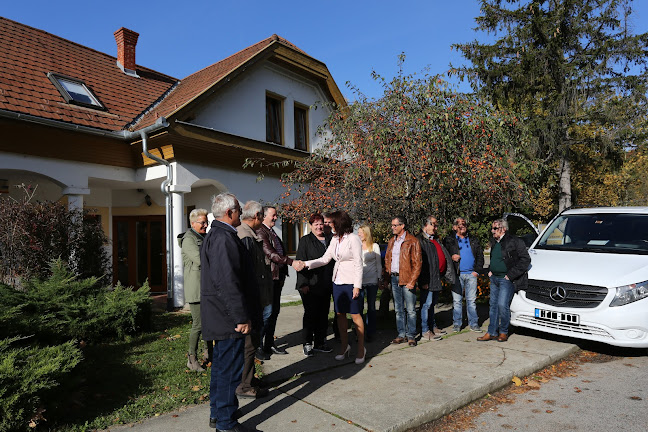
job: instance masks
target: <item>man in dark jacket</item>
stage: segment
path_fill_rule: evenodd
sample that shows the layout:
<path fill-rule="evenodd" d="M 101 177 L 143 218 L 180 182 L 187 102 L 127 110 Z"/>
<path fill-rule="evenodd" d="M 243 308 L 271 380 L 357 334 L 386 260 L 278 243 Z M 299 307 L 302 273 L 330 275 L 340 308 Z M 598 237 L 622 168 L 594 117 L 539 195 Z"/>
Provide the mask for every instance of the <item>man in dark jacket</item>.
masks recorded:
<path fill-rule="evenodd" d="M 421 321 L 421 329 L 422 337 L 431 340 L 439 340 L 446 332 L 436 327 L 434 316 L 434 308 L 438 300 L 438 296 L 442 289 L 442 277 L 450 283 L 454 283 L 455 276 L 450 255 L 437 236 L 438 224 L 436 217 L 430 216 L 423 221 L 422 231 L 417 237 L 421 245 L 422 259 L 421 273 L 418 279 L 418 285 L 420 289 Z"/>
<path fill-rule="evenodd" d="M 249 254 L 252 264 L 252 269 L 256 282 L 257 289 L 253 298 L 254 309 L 250 311 L 252 320 L 252 330 L 245 339 L 244 365 L 241 384 L 237 388 L 236 393 L 238 397 L 249 398 L 258 398 L 267 396 L 268 391 L 258 386 L 254 376 L 255 370 L 254 360 L 256 351 L 260 346 L 261 332 L 263 325 L 263 318 L 268 318 L 271 312 L 272 298 L 272 277 L 269 262 L 267 262 L 263 251 L 262 240 L 256 235 L 255 230 L 261 225 L 263 217 L 261 204 L 255 201 L 248 201 L 243 207 L 241 218 L 242 222 L 237 228 L 238 235 Z"/>
<path fill-rule="evenodd" d="M 473 331 L 481 333 L 476 307 L 477 287 L 479 273 L 483 272 L 484 262 L 483 250 L 477 237 L 469 235 L 466 219 L 459 217 L 454 220 L 453 228 L 455 232 L 444 239 L 444 244 L 451 255 L 456 277 L 452 290 L 453 302 L 453 330 L 457 332 L 461 330 L 463 322 L 463 298 L 465 294 L 469 327 Z"/>
<path fill-rule="evenodd" d="M 496 339 L 500 342 L 506 342 L 508 338 L 508 333 L 510 321 L 510 306 L 514 293 L 518 290 L 526 290 L 528 282 L 528 270 L 531 263 L 531 259 L 524 243 L 521 239 L 508 233 L 508 223 L 504 218 L 493 221 L 492 228 L 493 237 L 491 241 L 491 250 L 489 276 L 491 281 L 490 286 L 490 322 L 487 334 L 476 339 L 480 341 L 487 341 Z"/>
<path fill-rule="evenodd" d="M 203 242 L 201 253 L 201 310 L 203 335 L 205 340 L 214 341 L 213 360 L 211 371 L 210 396 L 210 426 L 221 430 L 246 431 L 235 419 L 235 413 L 238 407 L 238 400 L 234 391 L 240 385 L 244 359 L 244 339 L 251 329 L 250 300 L 254 292 L 254 283 L 249 256 L 237 233 L 236 226 L 240 225 L 241 206 L 235 196 L 227 192 L 213 197 L 212 212 L 215 218 Z"/>
<path fill-rule="evenodd" d="M 284 355 L 288 353 L 285 350 L 276 346 L 274 340 L 274 335 L 277 321 L 280 310 L 280 303 L 281 293 L 288 271 L 287 266 L 291 265 L 297 271 L 303 270 L 303 262 L 294 260 L 287 256 L 287 251 L 282 241 L 273 229 L 278 218 L 276 208 L 271 206 L 263 206 L 264 217 L 263 222 L 256 232 L 263 242 L 263 250 L 271 264 L 271 268 L 273 280 L 273 293 L 272 312 L 269 319 L 264 324 L 262 335 L 263 340 L 261 349 L 257 352 L 257 357 L 262 360 L 269 359 L 270 354 L 279 354 Z"/>

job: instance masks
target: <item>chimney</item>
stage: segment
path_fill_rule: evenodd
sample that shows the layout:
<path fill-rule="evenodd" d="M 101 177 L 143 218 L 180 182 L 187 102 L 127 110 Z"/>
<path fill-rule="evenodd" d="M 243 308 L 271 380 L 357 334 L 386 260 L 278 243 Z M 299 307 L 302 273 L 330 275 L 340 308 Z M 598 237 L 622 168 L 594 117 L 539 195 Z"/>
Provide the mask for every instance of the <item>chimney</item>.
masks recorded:
<path fill-rule="evenodd" d="M 117 64 L 122 71 L 127 74 L 133 76 L 137 76 L 136 71 L 136 63 L 135 50 L 139 34 L 131 30 L 122 27 L 114 33 L 115 38 L 117 45 Z"/>

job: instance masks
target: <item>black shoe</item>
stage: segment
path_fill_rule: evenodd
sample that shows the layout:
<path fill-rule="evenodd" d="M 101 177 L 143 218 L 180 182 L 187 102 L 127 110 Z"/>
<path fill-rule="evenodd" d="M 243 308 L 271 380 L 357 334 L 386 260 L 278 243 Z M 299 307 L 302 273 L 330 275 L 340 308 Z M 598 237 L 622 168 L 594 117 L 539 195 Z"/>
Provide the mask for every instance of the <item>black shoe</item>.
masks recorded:
<path fill-rule="evenodd" d="M 282 355 L 286 355 L 288 354 L 286 350 L 282 348 L 279 348 L 275 346 L 272 346 L 271 349 L 270 349 L 273 354 Z"/>
<path fill-rule="evenodd" d="M 260 348 L 256 351 L 255 355 L 256 359 L 260 360 L 261 361 L 270 360 L 271 356 L 271 354 Z"/>
<path fill-rule="evenodd" d="M 330 353 L 334 350 L 332 348 L 325 343 L 324 343 L 320 345 L 316 345 L 313 347 L 313 351 L 318 352 L 326 353 Z"/>
<path fill-rule="evenodd" d="M 223 430 L 217 429 L 217 432 L 252 432 L 257 430 L 255 429 L 250 429 L 240 424 L 235 425 L 232 429 Z"/>
<path fill-rule="evenodd" d="M 303 352 L 305 357 L 312 357 L 316 354 L 313 352 L 313 348 L 312 344 L 307 343 L 303 345 Z"/>
<path fill-rule="evenodd" d="M 210 418 L 209 421 L 209 427 L 213 428 L 217 428 L 217 419 L 215 418 Z M 234 419 L 236 420 L 242 417 L 242 413 L 240 409 L 237 409 L 234 414 Z"/>
<path fill-rule="evenodd" d="M 267 389 L 271 386 L 270 385 L 262 380 L 255 377 L 252 380 L 251 384 L 252 386 L 257 387 L 261 389 Z"/>

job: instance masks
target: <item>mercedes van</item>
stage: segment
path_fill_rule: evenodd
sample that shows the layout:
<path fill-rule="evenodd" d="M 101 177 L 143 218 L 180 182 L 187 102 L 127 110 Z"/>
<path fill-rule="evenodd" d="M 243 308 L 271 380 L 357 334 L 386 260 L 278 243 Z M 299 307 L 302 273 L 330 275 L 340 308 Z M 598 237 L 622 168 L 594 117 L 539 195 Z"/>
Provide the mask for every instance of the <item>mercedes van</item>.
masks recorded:
<path fill-rule="evenodd" d="M 517 326 L 555 334 L 591 340 L 623 347 L 648 348 L 648 207 L 573 208 L 562 212 L 553 219 L 529 248 L 531 259 L 528 289 L 516 293 L 511 304 L 511 324 Z"/>

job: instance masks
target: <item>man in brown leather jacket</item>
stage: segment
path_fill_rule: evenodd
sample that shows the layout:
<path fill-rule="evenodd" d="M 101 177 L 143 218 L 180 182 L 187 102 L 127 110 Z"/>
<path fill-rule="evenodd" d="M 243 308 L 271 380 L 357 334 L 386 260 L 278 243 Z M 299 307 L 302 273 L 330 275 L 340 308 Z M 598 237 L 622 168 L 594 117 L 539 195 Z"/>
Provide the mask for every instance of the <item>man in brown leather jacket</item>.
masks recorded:
<path fill-rule="evenodd" d="M 276 324 L 280 309 L 280 301 L 281 293 L 288 271 L 287 266 L 291 265 L 297 271 L 303 270 L 303 262 L 294 260 L 287 256 L 286 249 L 282 241 L 273 229 L 278 218 L 276 208 L 271 206 L 263 206 L 263 222 L 260 227 L 256 230 L 256 233 L 263 243 L 263 250 L 270 263 L 273 281 L 273 292 L 272 311 L 268 319 L 264 319 L 264 323 L 262 333 L 262 345 L 257 352 L 257 357 L 261 360 L 265 360 L 269 359 L 271 354 L 287 354 L 286 350 L 275 346 L 274 339 L 274 335 Z"/>
<path fill-rule="evenodd" d="M 406 220 L 402 215 L 392 219 L 391 226 L 394 236 L 389 242 L 386 250 L 383 282 L 391 283 L 396 315 L 396 323 L 398 335 L 391 343 L 398 344 L 405 342 L 406 337 L 410 346 L 416 346 L 416 290 L 415 285 L 421 272 L 422 262 L 422 256 L 420 244 L 416 237 L 406 231 Z M 407 319 L 404 315 L 407 311 Z"/>

